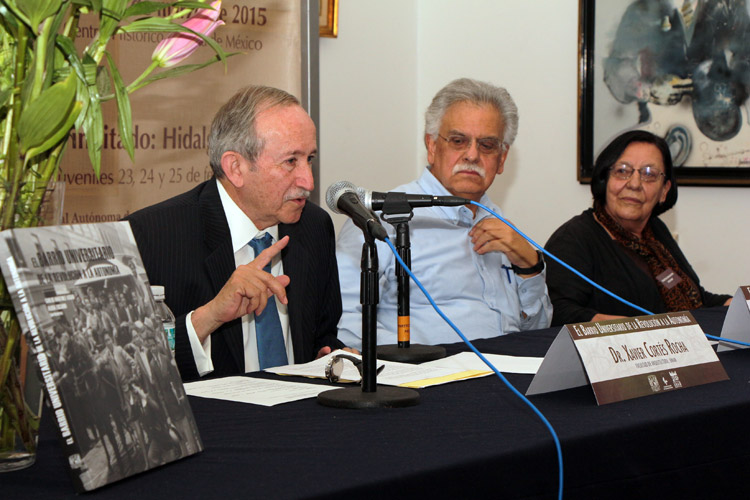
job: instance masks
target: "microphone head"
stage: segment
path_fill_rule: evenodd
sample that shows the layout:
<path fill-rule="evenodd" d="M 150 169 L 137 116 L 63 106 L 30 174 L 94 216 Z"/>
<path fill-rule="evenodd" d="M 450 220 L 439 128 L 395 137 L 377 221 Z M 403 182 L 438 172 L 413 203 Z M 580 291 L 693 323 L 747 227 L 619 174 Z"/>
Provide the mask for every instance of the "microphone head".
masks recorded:
<path fill-rule="evenodd" d="M 329 209 L 333 212 L 339 214 L 343 213 L 338 207 L 338 201 L 342 194 L 346 192 L 356 192 L 357 190 L 356 186 L 347 181 L 339 181 L 330 185 L 326 194 L 326 202 Z"/>

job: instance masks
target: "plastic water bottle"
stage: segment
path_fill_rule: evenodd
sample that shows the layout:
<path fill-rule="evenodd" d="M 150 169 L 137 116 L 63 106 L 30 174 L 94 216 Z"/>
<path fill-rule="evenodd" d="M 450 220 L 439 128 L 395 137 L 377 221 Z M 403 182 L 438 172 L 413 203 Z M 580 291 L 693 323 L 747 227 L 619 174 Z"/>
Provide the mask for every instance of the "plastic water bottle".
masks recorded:
<path fill-rule="evenodd" d="M 165 301 L 165 290 L 163 286 L 153 285 L 151 289 L 156 305 L 156 315 L 162 322 L 170 350 L 174 353 L 175 347 L 175 316 L 166 304 Z"/>

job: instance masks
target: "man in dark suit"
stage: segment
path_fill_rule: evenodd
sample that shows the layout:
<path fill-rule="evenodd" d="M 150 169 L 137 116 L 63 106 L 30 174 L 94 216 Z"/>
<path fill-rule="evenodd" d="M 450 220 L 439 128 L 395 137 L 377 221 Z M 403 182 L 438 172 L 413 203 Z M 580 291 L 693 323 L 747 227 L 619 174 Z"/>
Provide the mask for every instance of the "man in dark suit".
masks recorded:
<path fill-rule="evenodd" d="M 273 358 L 275 364 L 308 362 L 344 345 L 336 339 L 341 306 L 333 227 L 330 217 L 320 208 L 305 201 L 314 187 L 311 164 L 317 152 L 315 126 L 296 98 L 283 91 L 267 87 L 253 86 L 240 90 L 219 111 L 213 120 L 209 142 L 209 155 L 214 177 L 181 195 L 128 215 L 151 284 L 165 286 L 166 302 L 177 318 L 175 357 L 184 381 L 205 375 L 226 376 L 265 368 L 265 330 L 258 318 L 266 309 L 278 311 L 279 334 L 283 336 L 282 358 Z M 274 243 L 264 250 L 249 246 L 268 233 Z"/>

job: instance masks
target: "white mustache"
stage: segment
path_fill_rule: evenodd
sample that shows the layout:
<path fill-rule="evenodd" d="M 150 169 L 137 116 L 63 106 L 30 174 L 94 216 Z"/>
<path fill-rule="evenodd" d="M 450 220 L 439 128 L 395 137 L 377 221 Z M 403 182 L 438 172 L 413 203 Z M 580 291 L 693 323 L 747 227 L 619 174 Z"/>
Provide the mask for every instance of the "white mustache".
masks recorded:
<path fill-rule="evenodd" d="M 308 199 L 312 193 L 310 191 L 302 189 L 298 189 L 294 191 L 285 195 L 284 197 L 284 201 L 288 201 L 296 199 L 303 198 Z"/>
<path fill-rule="evenodd" d="M 454 166 L 452 173 L 454 175 L 460 172 L 464 171 L 468 171 L 477 173 L 484 180 L 486 176 L 485 170 L 477 165 L 468 163 L 461 163 Z"/>

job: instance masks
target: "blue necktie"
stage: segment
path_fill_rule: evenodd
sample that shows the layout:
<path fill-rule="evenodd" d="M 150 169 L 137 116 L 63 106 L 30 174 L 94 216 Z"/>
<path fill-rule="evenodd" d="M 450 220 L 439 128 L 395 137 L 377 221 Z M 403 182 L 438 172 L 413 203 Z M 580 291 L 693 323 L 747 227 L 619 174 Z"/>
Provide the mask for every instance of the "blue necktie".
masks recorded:
<path fill-rule="evenodd" d="M 260 315 L 255 315 L 255 325 L 259 364 L 261 370 L 269 367 L 282 366 L 288 364 L 288 360 L 280 321 L 276 305 L 275 296 L 271 295 L 268 300 L 266 307 Z M 255 253 L 256 258 L 262 251 L 270 246 L 272 238 L 270 234 L 264 233 L 262 237 L 257 237 L 249 242 Z M 271 266 L 270 262 L 262 269 L 267 273 L 271 274 Z"/>

